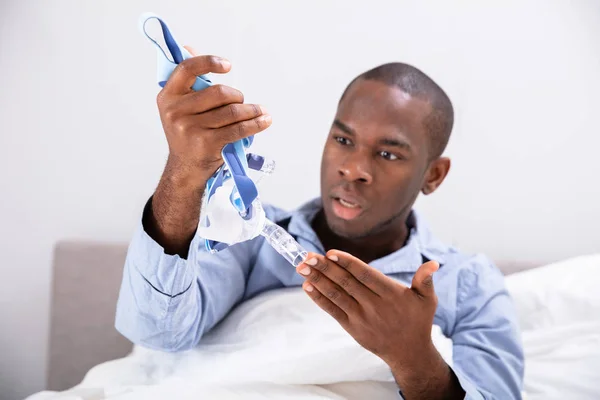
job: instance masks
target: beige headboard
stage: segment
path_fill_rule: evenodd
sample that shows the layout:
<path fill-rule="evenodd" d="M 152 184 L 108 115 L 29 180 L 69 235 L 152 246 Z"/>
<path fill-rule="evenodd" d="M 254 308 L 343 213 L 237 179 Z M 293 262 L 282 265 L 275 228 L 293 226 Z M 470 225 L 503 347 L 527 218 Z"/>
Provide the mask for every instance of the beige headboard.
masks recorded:
<path fill-rule="evenodd" d="M 79 383 L 90 368 L 100 363 L 127 355 L 132 350 L 132 343 L 118 333 L 114 327 L 115 310 L 122 276 L 122 271 L 127 248 L 126 244 L 118 244 L 83 242 L 60 242 L 55 247 L 53 267 L 53 278 L 47 385 L 49 390 L 65 390 Z"/>
<path fill-rule="evenodd" d="M 132 344 L 117 332 L 114 326 L 115 309 L 122 276 L 122 271 L 127 248 L 126 244 L 101 243 L 78 241 L 67 241 L 56 244 L 54 257 L 51 320 L 49 344 L 48 390 L 65 390 L 79 383 L 90 368 L 100 363 L 125 356 L 132 350 Z M 498 262 L 498 266 L 507 274 L 534 267 L 532 263 Z"/>

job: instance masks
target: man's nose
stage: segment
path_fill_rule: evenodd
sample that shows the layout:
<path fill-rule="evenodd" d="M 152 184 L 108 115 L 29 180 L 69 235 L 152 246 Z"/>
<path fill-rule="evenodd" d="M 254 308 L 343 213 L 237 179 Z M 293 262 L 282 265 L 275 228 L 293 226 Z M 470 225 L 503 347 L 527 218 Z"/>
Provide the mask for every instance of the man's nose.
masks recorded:
<path fill-rule="evenodd" d="M 348 181 L 353 182 L 357 181 L 358 182 L 368 184 L 372 183 L 373 179 L 372 169 L 370 164 L 370 160 L 367 160 L 364 156 L 356 155 L 348 156 L 340 166 L 338 170 L 339 174 Z"/>

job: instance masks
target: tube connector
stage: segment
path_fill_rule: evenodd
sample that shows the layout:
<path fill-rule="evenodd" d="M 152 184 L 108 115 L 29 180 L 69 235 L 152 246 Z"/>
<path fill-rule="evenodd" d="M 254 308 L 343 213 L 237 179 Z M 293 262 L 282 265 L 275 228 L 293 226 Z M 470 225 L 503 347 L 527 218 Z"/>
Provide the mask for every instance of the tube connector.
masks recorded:
<path fill-rule="evenodd" d="M 270 219 L 266 219 L 261 234 L 271 246 L 291 264 L 296 267 L 306 260 L 308 253 L 285 229 L 269 220 Z"/>

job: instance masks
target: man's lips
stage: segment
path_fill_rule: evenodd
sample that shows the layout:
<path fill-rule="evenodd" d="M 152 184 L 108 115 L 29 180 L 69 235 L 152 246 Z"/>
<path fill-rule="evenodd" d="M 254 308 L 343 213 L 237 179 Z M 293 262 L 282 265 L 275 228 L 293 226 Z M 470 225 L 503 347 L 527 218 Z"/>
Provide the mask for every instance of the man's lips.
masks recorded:
<path fill-rule="evenodd" d="M 342 200 L 346 203 L 351 207 L 354 206 L 358 206 L 365 209 L 365 203 L 364 199 L 351 191 L 346 190 L 341 188 L 337 188 L 332 191 L 330 195 L 334 199 L 338 200 Z"/>
<path fill-rule="evenodd" d="M 359 202 L 355 197 L 351 196 L 343 195 L 345 196 L 334 196 L 332 199 L 332 209 L 335 215 L 340 218 L 346 220 L 351 220 L 356 218 L 363 212 L 363 208 Z"/>
<path fill-rule="evenodd" d="M 356 208 L 360 207 L 359 205 L 346 200 L 342 198 L 338 198 L 340 199 L 336 199 L 345 207 L 350 208 Z"/>

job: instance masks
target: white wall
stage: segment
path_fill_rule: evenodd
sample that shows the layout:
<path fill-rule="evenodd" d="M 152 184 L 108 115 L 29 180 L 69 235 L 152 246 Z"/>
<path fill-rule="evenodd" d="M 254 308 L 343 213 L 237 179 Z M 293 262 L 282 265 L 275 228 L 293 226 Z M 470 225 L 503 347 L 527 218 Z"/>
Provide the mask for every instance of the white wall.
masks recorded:
<path fill-rule="evenodd" d="M 0 399 L 18 399 L 44 387 L 52 246 L 62 238 L 80 238 L 128 241 L 143 204 L 157 183 L 167 152 L 157 116 L 154 48 L 137 32 L 137 14 L 149 10 L 162 14 L 174 29 L 177 38 L 203 52 L 228 56 L 235 66 L 230 75 L 216 79 L 244 90 L 248 102 L 264 103 L 275 118 L 272 128 L 258 138 L 254 148 L 277 159 L 279 171 L 262 190 L 267 201 L 291 208 L 317 194 L 320 150 L 342 89 L 358 72 L 393 59 L 413 63 L 432 75 L 451 94 L 457 109 L 457 126 L 448 152 L 455 161 L 449 178 L 438 193 L 418 203 L 440 236 L 470 251 L 483 251 L 493 257 L 547 260 L 600 251 L 600 193 L 598 189 L 600 134 L 600 2 L 522 1 L 491 7 L 479 2 L 440 2 L 434 7 L 405 2 L 297 2 L 259 1 L 203 2 L 179 0 L 163 1 L 29 1 L 0 2 L 0 231 L 2 288 L 0 292 Z M 292 182 L 305 181 L 309 190 L 300 193 Z"/>

